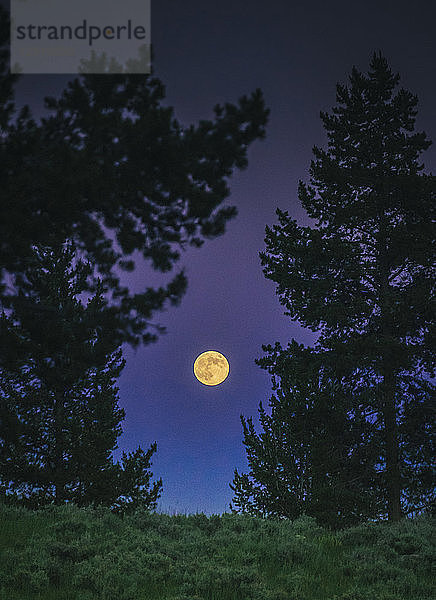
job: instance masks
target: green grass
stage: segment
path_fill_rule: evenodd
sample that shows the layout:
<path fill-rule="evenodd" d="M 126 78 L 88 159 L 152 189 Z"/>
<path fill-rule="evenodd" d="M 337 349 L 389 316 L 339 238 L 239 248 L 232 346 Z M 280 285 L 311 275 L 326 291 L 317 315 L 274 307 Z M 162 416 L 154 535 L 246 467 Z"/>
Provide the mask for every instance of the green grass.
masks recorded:
<path fill-rule="evenodd" d="M 53 507 L 35 512 L 0 504 L 0 600 L 434 600 L 435 582 L 433 571 L 435 552 L 434 518 L 424 517 L 395 524 L 371 523 L 334 533 L 317 526 L 313 519 L 304 516 L 292 521 L 265 520 L 246 516 L 224 514 L 220 516 L 151 514 L 143 512 L 121 519 L 106 509 L 79 509 L 73 506 Z"/>

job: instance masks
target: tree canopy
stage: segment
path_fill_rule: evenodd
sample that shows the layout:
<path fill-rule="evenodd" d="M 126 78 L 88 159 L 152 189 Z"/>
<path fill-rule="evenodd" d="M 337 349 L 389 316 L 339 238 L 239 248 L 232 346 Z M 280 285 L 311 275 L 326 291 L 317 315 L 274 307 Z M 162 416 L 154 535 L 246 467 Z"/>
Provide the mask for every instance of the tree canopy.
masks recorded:
<path fill-rule="evenodd" d="M 26 105 L 14 117 L 12 101 L 13 79 L 8 72 L 6 43 L 8 31 L 6 11 L 0 9 L 0 60 L 3 101 L 0 146 L 2 200 L 0 206 L 0 300 L 6 308 L 23 284 L 23 273 L 34 244 L 53 245 L 58 240 L 72 239 L 81 257 L 95 265 L 88 279 L 89 292 L 93 293 L 100 278 L 117 326 L 113 327 L 115 343 L 126 341 L 134 345 L 155 340 L 159 329 L 150 325 L 152 316 L 168 303 L 178 304 L 186 288 L 187 278 L 181 270 L 166 285 L 156 289 L 145 284 L 142 292 L 133 294 L 120 283 L 120 273 L 134 269 L 136 251 L 159 272 L 172 271 L 185 247 L 199 247 L 206 241 L 224 233 L 227 221 L 236 215 L 236 207 L 221 205 L 229 193 L 229 180 L 234 170 L 246 168 L 248 148 L 253 141 L 264 137 L 268 113 L 260 89 L 236 103 L 214 106 L 214 118 L 184 128 L 175 118 L 173 109 L 164 105 L 165 89 L 155 76 L 119 74 L 84 75 L 74 79 L 58 99 L 45 98 L 50 114 L 37 123 Z"/>

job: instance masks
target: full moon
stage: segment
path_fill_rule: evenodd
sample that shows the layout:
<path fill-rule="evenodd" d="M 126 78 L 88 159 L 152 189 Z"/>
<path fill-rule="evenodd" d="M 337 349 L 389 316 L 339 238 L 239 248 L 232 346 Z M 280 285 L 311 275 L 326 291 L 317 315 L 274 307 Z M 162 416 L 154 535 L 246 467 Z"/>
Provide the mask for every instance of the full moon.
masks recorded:
<path fill-rule="evenodd" d="M 216 351 L 210 350 L 199 355 L 195 360 L 193 368 L 195 377 L 202 383 L 205 385 L 214 386 L 223 382 L 227 377 L 229 373 L 229 364 L 226 358 L 220 353 Z"/>

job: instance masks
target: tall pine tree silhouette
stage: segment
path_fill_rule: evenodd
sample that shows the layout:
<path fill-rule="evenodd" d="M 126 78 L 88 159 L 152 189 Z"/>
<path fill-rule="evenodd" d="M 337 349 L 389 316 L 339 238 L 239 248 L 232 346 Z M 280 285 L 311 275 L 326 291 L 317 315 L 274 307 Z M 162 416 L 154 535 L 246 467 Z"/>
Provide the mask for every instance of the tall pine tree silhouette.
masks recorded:
<path fill-rule="evenodd" d="M 266 230 L 266 251 L 261 254 L 265 276 L 277 283 L 277 293 L 290 318 L 319 333 L 315 351 L 320 362 L 348 395 L 349 412 L 372 423 L 372 436 L 366 440 L 369 456 L 380 456 L 381 484 L 377 493 L 389 520 L 399 520 L 402 514 L 416 511 L 434 501 L 435 478 L 432 468 L 435 435 L 434 388 L 431 383 L 434 368 L 432 316 L 434 312 L 433 230 L 436 183 L 434 175 L 424 173 L 419 157 L 431 144 L 424 133 L 414 131 L 417 97 L 404 89 L 395 91 L 399 80 L 381 54 L 374 54 L 367 77 L 353 67 L 349 86 L 337 85 L 337 105 L 331 114 L 320 113 L 328 138 L 328 149 L 313 148 L 315 158 L 311 164 L 309 185 L 299 182 L 299 200 L 315 223 L 314 227 L 302 227 L 285 212 L 277 210 L 279 223 Z M 287 383 L 282 364 L 299 360 L 299 351 L 293 343 L 285 348 L 264 346 L 268 356 L 258 362 Z M 250 478 L 245 476 L 245 487 L 240 475 L 235 484 L 245 502 Z M 246 432 L 247 454 L 257 452 Z M 338 426 L 338 445 L 344 431 Z M 373 484 L 376 490 L 378 479 L 369 477 Z M 257 472 L 253 470 L 251 482 L 256 481 Z"/>
<path fill-rule="evenodd" d="M 91 266 L 75 259 L 74 248 L 69 244 L 55 248 L 35 248 L 23 277 L 21 294 L 16 298 L 10 311 L 1 315 L 0 343 L 8 348 L 7 358 L 0 363 L 0 480 L 3 492 L 32 507 L 52 502 L 59 504 L 72 501 L 79 505 L 105 504 L 120 512 L 139 506 L 154 508 L 162 486 L 161 480 L 150 486 L 150 459 L 156 448 L 155 442 L 146 453 L 140 448 L 129 454 L 123 453 L 121 464 L 113 462 L 112 452 L 116 447 L 125 411 L 118 407 L 118 390 L 115 383 L 124 366 L 121 350 L 113 344 L 111 312 L 105 310 L 104 287 L 100 284 L 96 292 L 84 305 L 79 298 L 87 289 L 86 280 L 92 273 Z"/>

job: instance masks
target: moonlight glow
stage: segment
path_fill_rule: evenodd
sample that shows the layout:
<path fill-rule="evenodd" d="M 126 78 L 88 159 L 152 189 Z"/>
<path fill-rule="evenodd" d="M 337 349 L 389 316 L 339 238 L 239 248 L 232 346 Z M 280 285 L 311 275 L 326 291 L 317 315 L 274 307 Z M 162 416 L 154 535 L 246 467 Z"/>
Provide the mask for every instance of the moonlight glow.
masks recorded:
<path fill-rule="evenodd" d="M 194 375 L 199 381 L 205 385 L 214 386 L 223 382 L 227 377 L 229 373 L 229 364 L 226 358 L 220 353 L 216 351 L 210 350 L 199 355 L 194 362 Z"/>

